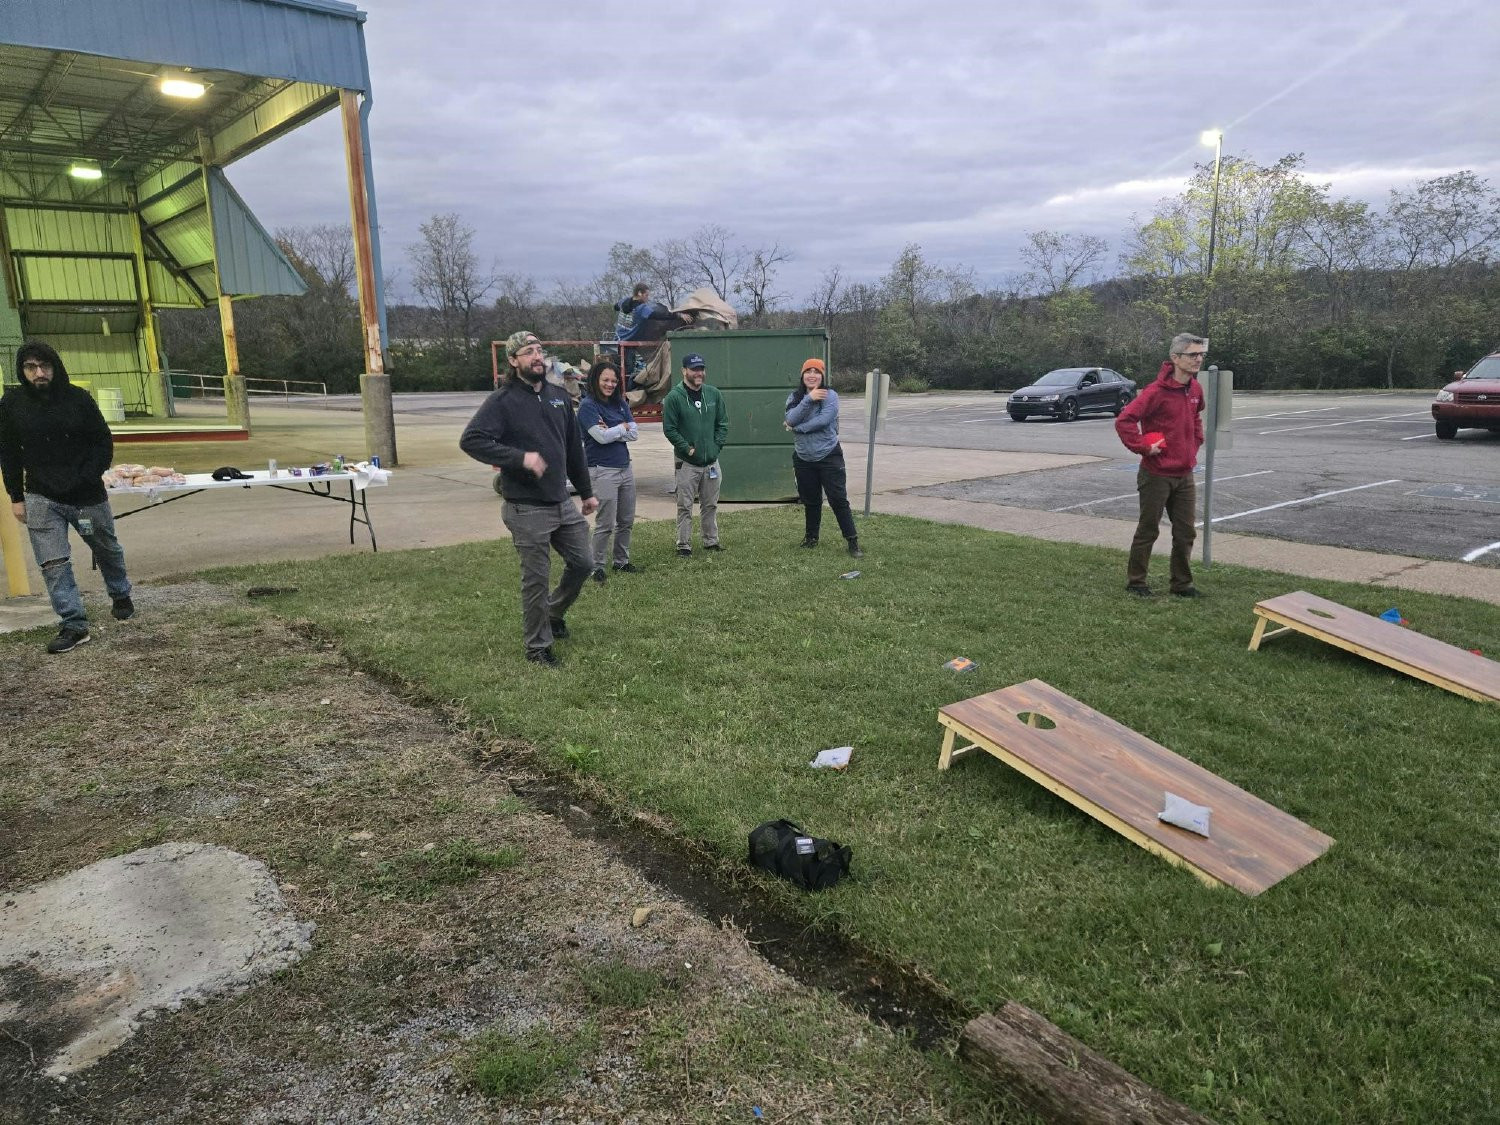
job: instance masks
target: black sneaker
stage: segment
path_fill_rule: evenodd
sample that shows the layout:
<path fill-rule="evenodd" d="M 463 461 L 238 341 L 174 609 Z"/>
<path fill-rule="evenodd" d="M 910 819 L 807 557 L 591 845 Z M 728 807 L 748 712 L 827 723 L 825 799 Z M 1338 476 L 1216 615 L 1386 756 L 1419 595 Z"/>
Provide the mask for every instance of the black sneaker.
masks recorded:
<path fill-rule="evenodd" d="M 113 619 L 120 621 L 126 621 L 134 615 L 135 608 L 131 599 L 128 595 L 121 598 L 113 600 L 111 612 Z"/>
<path fill-rule="evenodd" d="M 59 654 L 67 652 L 83 644 L 89 643 L 91 639 L 89 631 L 85 628 L 63 626 L 57 635 L 47 645 L 47 653 L 52 654 Z"/>
<path fill-rule="evenodd" d="M 848 554 L 852 557 L 857 559 L 865 557 L 857 538 L 852 538 L 848 540 Z"/>
<path fill-rule="evenodd" d="M 708 551 L 721 552 L 726 549 L 719 543 L 715 543 L 713 544 L 705 545 L 704 549 Z"/>
<path fill-rule="evenodd" d="M 613 569 L 618 573 L 638 574 L 643 572 L 643 568 L 637 566 L 632 563 L 628 562 L 627 563 L 614 565 Z"/>
<path fill-rule="evenodd" d="M 596 567 L 593 571 L 591 576 L 594 582 L 603 585 L 606 581 L 606 573 L 603 567 Z"/>
<path fill-rule="evenodd" d="M 1127 593 L 1143 598 L 1149 598 L 1154 596 L 1152 591 L 1148 586 L 1140 585 L 1127 585 L 1125 589 Z"/>
<path fill-rule="evenodd" d="M 816 538 L 806 537 L 799 545 L 800 548 L 809 549 L 815 549 L 818 545 L 818 541 Z"/>
<path fill-rule="evenodd" d="M 549 647 L 541 650 L 527 650 L 526 659 L 530 662 L 537 663 L 549 667 L 559 667 L 562 662 Z"/>
<path fill-rule="evenodd" d="M 1194 587 L 1191 586 L 1181 590 L 1174 590 L 1170 591 L 1171 595 L 1175 597 L 1188 598 L 1197 598 L 1205 596 Z"/>
<path fill-rule="evenodd" d="M 679 558 L 689 558 L 692 556 L 692 552 L 691 548 L 683 547 L 678 547 L 676 553 Z"/>
<path fill-rule="evenodd" d="M 559 618 L 555 619 L 550 619 L 550 627 L 554 639 L 568 639 L 570 635 L 570 631 L 564 619 Z"/>

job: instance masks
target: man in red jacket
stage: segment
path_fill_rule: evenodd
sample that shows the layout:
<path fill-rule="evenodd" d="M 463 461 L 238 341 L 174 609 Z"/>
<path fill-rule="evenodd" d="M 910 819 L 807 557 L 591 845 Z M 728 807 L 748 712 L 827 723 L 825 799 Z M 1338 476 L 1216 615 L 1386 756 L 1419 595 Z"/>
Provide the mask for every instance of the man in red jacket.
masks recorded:
<path fill-rule="evenodd" d="M 1124 445 L 1142 458 L 1137 478 L 1140 516 L 1128 559 L 1126 591 L 1141 597 L 1153 596 L 1147 581 L 1149 561 L 1164 509 L 1171 523 L 1170 593 L 1180 597 L 1197 597 L 1190 562 L 1195 536 L 1196 489 L 1193 474 L 1198 452 L 1204 441 L 1202 414 L 1206 401 L 1197 377 L 1209 345 L 1206 338 L 1184 333 L 1172 338 L 1169 361 L 1163 364 L 1156 378 L 1119 414 L 1114 425 Z"/>

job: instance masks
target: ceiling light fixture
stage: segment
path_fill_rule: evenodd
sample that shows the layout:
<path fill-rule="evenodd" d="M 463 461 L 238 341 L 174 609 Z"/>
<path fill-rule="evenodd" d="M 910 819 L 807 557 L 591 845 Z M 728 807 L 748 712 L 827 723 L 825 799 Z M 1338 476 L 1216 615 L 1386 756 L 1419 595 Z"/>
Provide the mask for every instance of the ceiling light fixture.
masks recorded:
<path fill-rule="evenodd" d="M 82 180 L 100 180 L 103 176 L 102 170 L 97 164 L 81 162 L 76 162 L 70 166 L 69 175 Z"/>
<path fill-rule="evenodd" d="M 183 71 L 164 71 L 161 75 L 159 89 L 164 96 L 188 99 L 195 99 L 203 96 L 207 88 L 205 84 Z"/>

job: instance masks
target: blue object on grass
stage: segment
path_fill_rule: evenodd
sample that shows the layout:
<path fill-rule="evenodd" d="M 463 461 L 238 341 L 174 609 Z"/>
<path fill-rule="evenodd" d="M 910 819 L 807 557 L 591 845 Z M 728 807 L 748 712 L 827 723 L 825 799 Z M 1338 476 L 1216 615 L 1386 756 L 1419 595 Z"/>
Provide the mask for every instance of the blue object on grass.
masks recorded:
<path fill-rule="evenodd" d="M 1402 616 L 1397 608 L 1393 607 L 1379 615 L 1381 619 L 1393 623 L 1399 624 L 1402 620 Z"/>

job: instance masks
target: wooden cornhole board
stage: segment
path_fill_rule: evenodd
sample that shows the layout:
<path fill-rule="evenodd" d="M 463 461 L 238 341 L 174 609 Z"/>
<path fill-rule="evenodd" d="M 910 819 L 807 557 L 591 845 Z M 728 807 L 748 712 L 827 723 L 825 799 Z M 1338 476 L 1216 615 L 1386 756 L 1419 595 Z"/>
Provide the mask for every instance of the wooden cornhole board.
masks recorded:
<path fill-rule="evenodd" d="M 1152 853 L 1185 868 L 1210 886 L 1226 885 L 1255 896 L 1320 856 L 1333 842 L 1332 838 L 1039 680 L 1024 683 L 940 707 L 937 721 L 946 728 L 938 769 L 976 750 L 986 751 Z M 1167 791 L 1212 810 L 1209 838 L 1158 820 Z M 1055 729 L 1044 729 L 1021 717 L 1041 715 L 1055 722 Z M 958 734 L 973 744 L 955 749 Z"/>
<path fill-rule="evenodd" d="M 1248 649 L 1255 652 L 1262 641 L 1295 630 L 1468 698 L 1484 702 L 1500 702 L 1500 663 L 1378 618 L 1300 590 L 1256 603 L 1253 610 L 1258 620 Z M 1271 621 L 1283 627 L 1266 631 Z"/>

